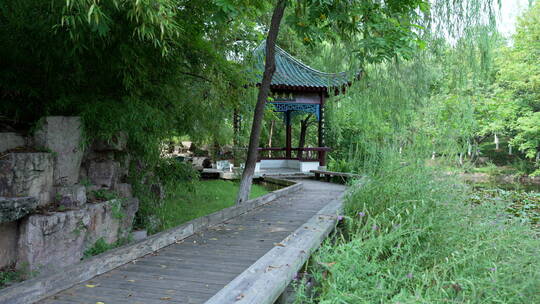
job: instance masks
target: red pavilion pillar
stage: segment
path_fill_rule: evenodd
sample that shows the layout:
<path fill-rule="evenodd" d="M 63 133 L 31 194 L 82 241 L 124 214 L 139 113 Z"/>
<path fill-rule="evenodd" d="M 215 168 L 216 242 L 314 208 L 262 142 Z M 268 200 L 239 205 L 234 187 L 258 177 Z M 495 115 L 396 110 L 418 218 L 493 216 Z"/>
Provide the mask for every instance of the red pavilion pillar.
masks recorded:
<path fill-rule="evenodd" d="M 318 130 L 318 146 L 321 148 L 325 147 L 324 134 L 324 109 L 325 99 L 324 92 L 321 92 L 320 95 L 319 115 Z M 318 152 L 319 164 L 321 166 L 326 166 L 326 151 L 320 151 Z"/>
<path fill-rule="evenodd" d="M 288 112 L 285 112 L 286 117 L 285 121 L 286 125 L 286 157 L 287 159 L 291 159 L 292 139 L 292 130 L 291 115 L 290 111 L 286 111 Z"/>

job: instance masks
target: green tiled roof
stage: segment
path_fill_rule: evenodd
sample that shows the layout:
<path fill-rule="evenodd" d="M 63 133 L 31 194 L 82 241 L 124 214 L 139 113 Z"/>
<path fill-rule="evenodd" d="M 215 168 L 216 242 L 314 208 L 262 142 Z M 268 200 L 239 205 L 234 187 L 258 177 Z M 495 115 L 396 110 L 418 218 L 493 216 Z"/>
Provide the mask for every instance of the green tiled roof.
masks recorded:
<path fill-rule="evenodd" d="M 291 87 L 320 89 L 337 88 L 350 84 L 350 81 L 345 72 L 337 73 L 325 73 L 314 69 L 301 62 L 276 45 L 275 59 L 276 61 L 276 70 L 273 76 L 271 84 L 273 88 L 280 87 Z M 260 46 L 255 49 L 256 65 L 256 69 L 261 72 L 259 76 L 259 84 L 262 77 L 262 71 L 264 71 L 264 61 L 266 49 L 266 44 L 264 41 Z"/>

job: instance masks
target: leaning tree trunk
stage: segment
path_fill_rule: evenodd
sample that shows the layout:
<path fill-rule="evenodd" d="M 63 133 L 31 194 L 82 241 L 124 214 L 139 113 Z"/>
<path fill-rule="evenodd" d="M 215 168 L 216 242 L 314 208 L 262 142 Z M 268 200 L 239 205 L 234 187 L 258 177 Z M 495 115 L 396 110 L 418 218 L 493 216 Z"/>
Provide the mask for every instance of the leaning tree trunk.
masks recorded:
<path fill-rule="evenodd" d="M 301 120 L 301 124 L 299 140 L 298 147 L 299 148 L 297 157 L 302 160 L 303 154 L 302 148 L 303 150 L 303 147 L 304 149 L 307 132 L 307 130 L 310 124 L 310 119 L 312 115 L 310 114 L 303 120 Z"/>
<path fill-rule="evenodd" d="M 286 0 L 278 0 L 273 13 L 266 43 L 266 54 L 265 67 L 255 109 L 248 149 L 247 157 L 237 197 L 236 203 L 241 204 L 248 200 L 252 184 L 252 180 L 258 155 L 258 149 L 259 143 L 265 104 L 269 94 L 271 81 L 275 70 L 275 46 L 278 33 L 279 33 L 280 23 L 283 16 L 286 4 Z"/>
<path fill-rule="evenodd" d="M 240 123 L 239 119 L 238 109 L 235 108 L 233 114 L 233 159 L 234 157 L 233 163 L 235 167 L 239 166 L 239 158 L 240 160 L 239 153 L 239 145 Z"/>
<path fill-rule="evenodd" d="M 272 120 L 271 123 L 269 133 L 268 143 L 268 147 L 271 148 L 272 146 L 272 142 L 273 132 L 275 124 L 275 120 Z M 272 151 L 269 151 L 269 155 L 271 158 L 272 154 Z"/>

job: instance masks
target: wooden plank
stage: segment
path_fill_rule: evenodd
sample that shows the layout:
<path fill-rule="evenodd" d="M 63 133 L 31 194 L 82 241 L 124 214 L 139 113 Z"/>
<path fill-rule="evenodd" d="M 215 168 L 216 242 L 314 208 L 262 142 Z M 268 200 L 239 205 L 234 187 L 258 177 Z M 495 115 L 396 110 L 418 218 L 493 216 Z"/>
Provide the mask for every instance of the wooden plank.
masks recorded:
<path fill-rule="evenodd" d="M 337 214 L 341 211 L 343 195 L 324 208 L 298 229 L 292 235 L 281 242 L 285 247 L 277 246 L 275 247 L 211 298 L 204 304 L 226 304 L 230 303 L 247 304 L 272 304 L 280 295 L 307 259 L 311 252 L 315 250 L 335 226 L 337 221 Z"/>
<path fill-rule="evenodd" d="M 316 176 L 325 175 L 326 177 L 333 176 L 337 176 L 349 178 L 361 178 L 361 175 L 352 173 L 340 172 L 329 171 L 317 170 L 310 170 L 310 172 L 315 174 Z"/>

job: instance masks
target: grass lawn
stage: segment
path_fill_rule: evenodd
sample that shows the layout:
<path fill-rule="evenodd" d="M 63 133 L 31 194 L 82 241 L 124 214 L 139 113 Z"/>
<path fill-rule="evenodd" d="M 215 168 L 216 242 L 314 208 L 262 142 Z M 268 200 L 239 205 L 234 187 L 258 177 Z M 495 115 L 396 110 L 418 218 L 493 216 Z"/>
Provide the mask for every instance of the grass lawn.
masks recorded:
<path fill-rule="evenodd" d="M 234 205 L 238 189 L 239 183 L 237 182 L 222 180 L 211 180 L 207 181 L 199 181 L 191 183 L 181 183 L 177 185 L 176 189 L 170 189 L 168 197 L 164 201 L 163 206 L 156 211 L 161 223 L 158 230 L 160 231 L 174 227 L 193 219 L 207 215 L 217 211 Z M 255 198 L 268 193 L 270 191 L 259 185 L 253 183 L 250 198 Z M 153 233 L 158 231 L 150 231 Z"/>

